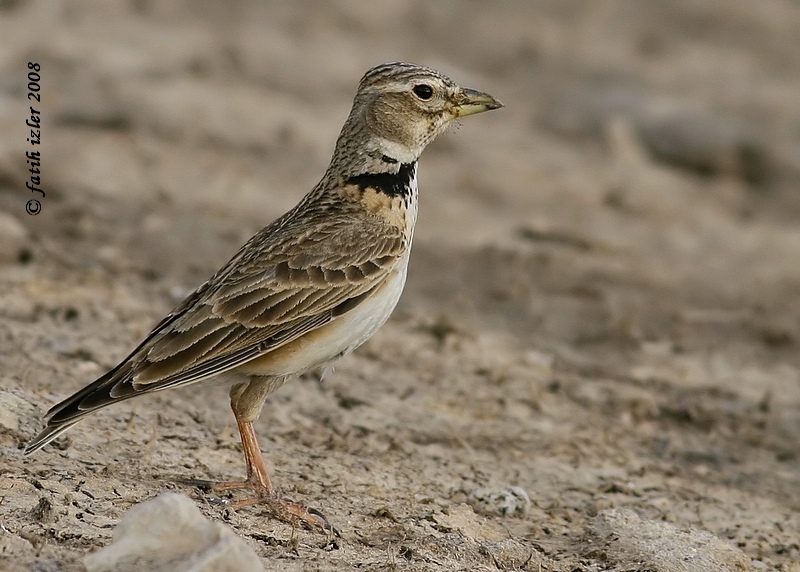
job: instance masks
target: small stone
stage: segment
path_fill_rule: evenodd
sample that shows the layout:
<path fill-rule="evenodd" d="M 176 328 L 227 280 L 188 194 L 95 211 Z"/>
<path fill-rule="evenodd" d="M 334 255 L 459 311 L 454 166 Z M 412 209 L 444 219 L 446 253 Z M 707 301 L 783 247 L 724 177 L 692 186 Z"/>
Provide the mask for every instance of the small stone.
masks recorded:
<path fill-rule="evenodd" d="M 145 570 L 156 572 L 263 572 L 264 568 L 254 551 L 227 526 L 206 519 L 190 498 L 176 493 L 165 493 L 149 501 L 136 505 L 127 513 L 115 530 L 113 543 L 85 557 L 84 564 L 88 572 L 131 572 Z"/>
<path fill-rule="evenodd" d="M 51 522 L 53 520 L 54 512 L 52 503 L 48 498 L 43 496 L 39 500 L 37 504 L 32 508 L 30 514 L 33 519 L 40 522 L 45 523 Z"/>
<path fill-rule="evenodd" d="M 525 490 L 518 486 L 509 485 L 501 489 L 496 489 L 481 487 L 474 490 L 469 494 L 467 502 L 478 513 L 487 516 L 501 516 L 524 515 L 531 506 L 531 501 Z"/>

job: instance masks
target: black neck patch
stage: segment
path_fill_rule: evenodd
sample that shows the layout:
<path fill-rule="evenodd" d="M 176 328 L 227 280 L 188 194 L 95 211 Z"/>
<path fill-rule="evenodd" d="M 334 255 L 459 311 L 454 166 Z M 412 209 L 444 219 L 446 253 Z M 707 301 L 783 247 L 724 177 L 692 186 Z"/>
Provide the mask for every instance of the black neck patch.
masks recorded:
<path fill-rule="evenodd" d="M 411 182 L 416 172 L 416 162 L 412 163 L 402 163 L 397 173 L 368 173 L 354 176 L 347 179 L 344 183 L 358 186 L 362 191 L 368 188 L 373 188 L 389 196 L 402 196 L 410 194 L 411 190 Z"/>

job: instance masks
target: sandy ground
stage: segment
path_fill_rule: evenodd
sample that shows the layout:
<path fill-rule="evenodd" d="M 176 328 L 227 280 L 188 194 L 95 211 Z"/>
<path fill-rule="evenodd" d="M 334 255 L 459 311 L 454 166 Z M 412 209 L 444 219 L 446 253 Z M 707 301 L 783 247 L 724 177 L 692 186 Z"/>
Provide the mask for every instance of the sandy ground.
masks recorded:
<path fill-rule="evenodd" d="M 205 514 L 230 525 L 259 554 L 268 570 L 688 570 L 658 559 L 698 537 L 697 554 L 724 545 L 731 552 L 706 569 L 800 571 L 800 193 L 800 8 L 791 0 L 464 2 L 304 2 L 136 2 L 1 2 L 0 15 L 0 570 L 82 570 L 82 556 L 110 542 L 113 528 L 131 506 L 170 489 L 194 497 Z M 208 384 L 156 395 L 102 411 L 35 456 L 22 458 L 19 448 L 38 430 L 45 409 L 114 366 L 171 307 L 228 259 L 249 236 L 295 203 L 322 174 L 360 76 L 370 65 L 395 59 L 427 64 L 505 101 L 507 108 L 471 119 L 427 149 L 420 164 L 421 208 L 407 290 L 390 322 L 323 382 L 303 377 L 275 394 L 257 426 L 275 481 L 287 496 L 319 508 L 344 532 L 339 542 L 269 520 L 256 507 L 235 512 L 207 503 L 202 492 L 174 482 L 181 477 L 233 479 L 242 476 L 241 452 L 224 388 Z M 42 213 L 25 214 L 28 61 L 41 64 Z M 625 528 L 613 519 L 624 509 L 675 532 L 626 550 L 616 541 L 646 527 Z M 531 505 L 508 503 L 497 502 L 508 486 L 525 490 Z"/>

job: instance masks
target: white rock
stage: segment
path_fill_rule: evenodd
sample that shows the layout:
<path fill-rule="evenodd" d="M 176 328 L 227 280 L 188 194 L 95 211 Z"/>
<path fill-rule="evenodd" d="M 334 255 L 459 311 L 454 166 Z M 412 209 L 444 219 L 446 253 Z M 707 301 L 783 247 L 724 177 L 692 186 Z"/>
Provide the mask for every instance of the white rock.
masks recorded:
<path fill-rule="evenodd" d="M 165 493 L 149 501 L 134 506 L 125 516 L 115 530 L 113 542 L 104 548 L 85 557 L 84 564 L 88 572 L 129 572 L 145 570 L 156 572 L 263 572 L 264 568 L 254 551 L 227 526 L 206 519 L 190 498 L 176 493 Z"/>

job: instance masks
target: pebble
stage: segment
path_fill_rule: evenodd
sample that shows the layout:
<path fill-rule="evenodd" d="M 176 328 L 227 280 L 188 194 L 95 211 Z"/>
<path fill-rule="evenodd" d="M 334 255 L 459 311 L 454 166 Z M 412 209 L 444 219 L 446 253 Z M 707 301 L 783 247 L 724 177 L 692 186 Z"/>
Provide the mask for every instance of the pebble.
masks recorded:
<path fill-rule="evenodd" d="M 518 486 L 510 485 L 499 489 L 483 487 L 476 488 L 468 496 L 467 503 L 478 513 L 487 516 L 501 516 L 524 515 L 531 506 L 531 501 L 525 490 Z"/>
<path fill-rule="evenodd" d="M 190 498 L 176 493 L 164 493 L 129 510 L 115 530 L 113 542 L 104 548 L 85 557 L 84 564 L 88 572 L 131 572 L 145 570 L 152 572 L 221 572 L 226 571 L 263 572 L 264 568 L 255 552 L 227 526 L 206 519 Z"/>

